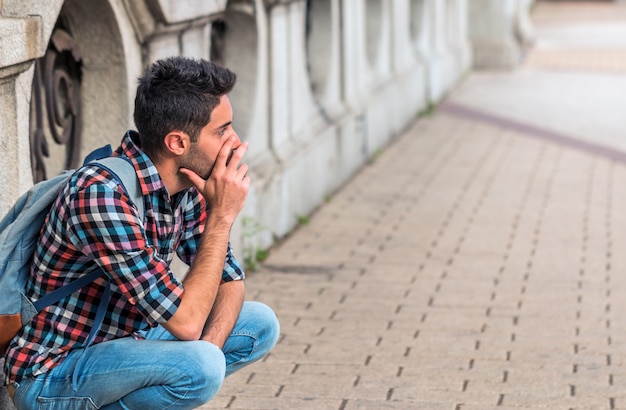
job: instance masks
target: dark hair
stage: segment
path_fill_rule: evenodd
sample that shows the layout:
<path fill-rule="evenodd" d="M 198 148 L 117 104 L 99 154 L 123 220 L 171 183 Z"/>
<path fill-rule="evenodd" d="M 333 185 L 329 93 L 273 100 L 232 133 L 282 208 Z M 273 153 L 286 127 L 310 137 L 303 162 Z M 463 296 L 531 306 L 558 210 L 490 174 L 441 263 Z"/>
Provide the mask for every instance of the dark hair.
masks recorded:
<path fill-rule="evenodd" d="M 230 92 L 236 83 L 236 76 L 233 72 L 210 61 L 176 56 L 158 60 L 145 71 L 139 80 L 135 102 L 134 120 L 140 137 L 142 150 L 155 161 L 164 149 L 164 137 L 172 131 L 179 130 L 188 134 L 194 143 L 202 128 L 210 122 L 212 110 L 220 103 L 220 97 Z"/>

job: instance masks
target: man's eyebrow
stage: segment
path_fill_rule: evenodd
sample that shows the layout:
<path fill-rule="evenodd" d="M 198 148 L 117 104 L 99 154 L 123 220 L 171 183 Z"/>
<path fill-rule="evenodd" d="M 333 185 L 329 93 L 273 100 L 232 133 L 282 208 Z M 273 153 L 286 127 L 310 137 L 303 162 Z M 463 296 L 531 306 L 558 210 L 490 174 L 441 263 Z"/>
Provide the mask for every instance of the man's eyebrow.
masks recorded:
<path fill-rule="evenodd" d="M 229 121 L 224 124 L 220 126 L 215 128 L 215 130 L 217 130 L 228 127 L 229 126 L 232 124 L 232 121 Z"/>

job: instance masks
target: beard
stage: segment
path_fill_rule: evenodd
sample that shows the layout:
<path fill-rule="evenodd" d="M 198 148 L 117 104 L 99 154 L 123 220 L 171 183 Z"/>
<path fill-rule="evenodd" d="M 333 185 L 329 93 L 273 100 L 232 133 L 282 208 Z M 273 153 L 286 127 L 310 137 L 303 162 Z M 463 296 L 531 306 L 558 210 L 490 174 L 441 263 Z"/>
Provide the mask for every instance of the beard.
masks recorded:
<path fill-rule="evenodd" d="M 201 153 L 197 150 L 191 150 L 188 155 L 181 160 L 179 167 L 190 169 L 204 179 L 208 179 L 212 171 L 214 165 L 214 161 L 208 158 Z"/>

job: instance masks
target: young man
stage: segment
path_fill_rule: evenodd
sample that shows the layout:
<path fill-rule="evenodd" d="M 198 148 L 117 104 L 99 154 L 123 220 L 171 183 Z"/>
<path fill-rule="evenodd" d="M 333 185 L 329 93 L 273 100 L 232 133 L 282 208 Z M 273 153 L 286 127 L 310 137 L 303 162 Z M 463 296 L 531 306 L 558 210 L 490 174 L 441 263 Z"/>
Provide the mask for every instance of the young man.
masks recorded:
<path fill-rule="evenodd" d="M 207 61 L 175 57 L 155 62 L 140 79 L 135 102 L 135 121 L 138 132 L 128 131 L 114 155 L 126 156 L 135 168 L 140 183 L 145 216 L 143 220 L 129 195 L 113 176 L 97 165 L 87 165 L 75 173 L 53 206 L 41 234 L 25 295 L 34 301 L 53 290 L 97 268 L 104 272 L 101 278 L 37 314 L 12 341 L 6 355 L 5 372 L 17 409 L 43 408 L 48 409 L 188 409 L 202 405 L 217 393 L 225 376 L 262 357 L 275 345 L 280 327 L 272 310 L 263 304 L 244 301 L 244 273 L 230 251 L 229 236 L 231 226 L 244 205 L 250 182 L 247 165 L 241 162 L 249 144 L 240 141 L 232 126 L 232 110 L 228 95 L 237 79 L 231 71 Z M 108 285 L 112 294 L 103 322 L 91 346 L 86 343 L 101 299 Z M 191 267 L 182 284 L 174 276 L 169 267 L 175 253 Z"/>

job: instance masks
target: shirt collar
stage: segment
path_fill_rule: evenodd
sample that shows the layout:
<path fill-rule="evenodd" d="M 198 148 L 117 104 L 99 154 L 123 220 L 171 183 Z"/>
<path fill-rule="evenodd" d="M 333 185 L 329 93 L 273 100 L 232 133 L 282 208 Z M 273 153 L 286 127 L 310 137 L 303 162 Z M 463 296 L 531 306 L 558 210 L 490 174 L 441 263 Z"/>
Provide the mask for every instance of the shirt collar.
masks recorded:
<path fill-rule="evenodd" d="M 139 135 L 136 131 L 128 130 L 122 139 L 120 146 L 114 154 L 128 157 L 135 168 L 139 179 L 143 195 L 165 188 L 165 184 L 160 177 L 156 167 L 150 159 L 141 149 Z"/>

